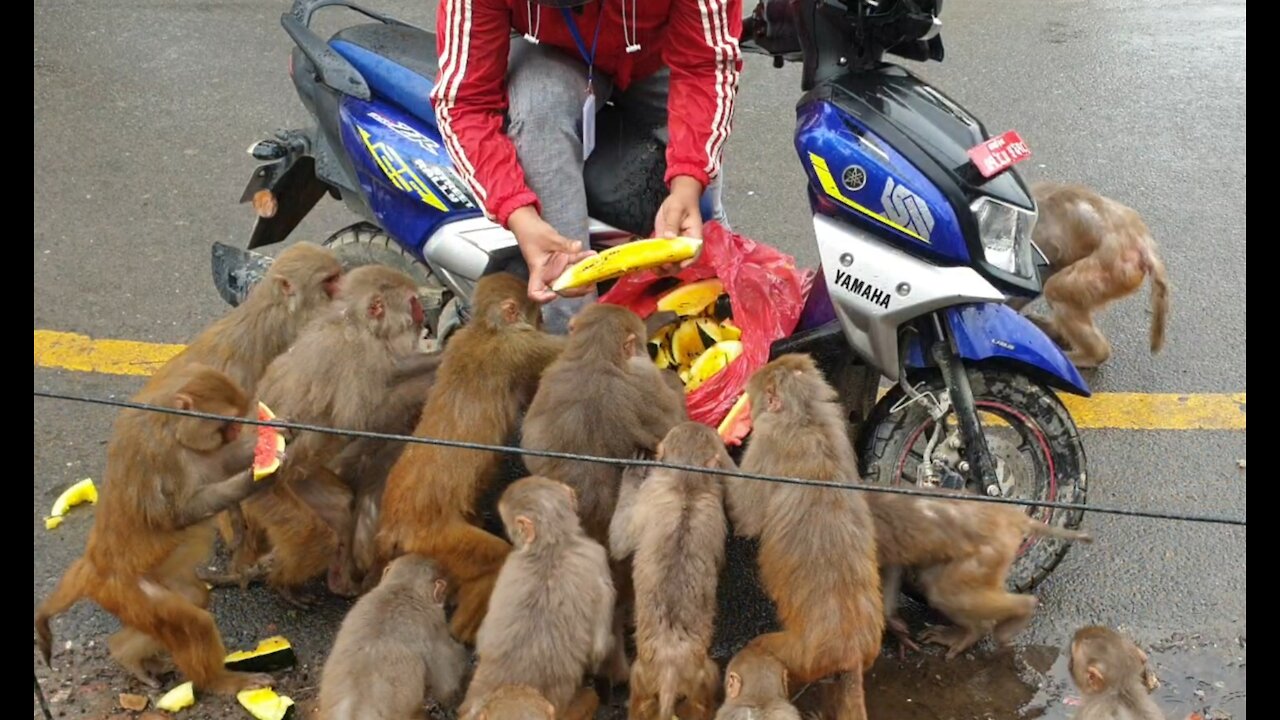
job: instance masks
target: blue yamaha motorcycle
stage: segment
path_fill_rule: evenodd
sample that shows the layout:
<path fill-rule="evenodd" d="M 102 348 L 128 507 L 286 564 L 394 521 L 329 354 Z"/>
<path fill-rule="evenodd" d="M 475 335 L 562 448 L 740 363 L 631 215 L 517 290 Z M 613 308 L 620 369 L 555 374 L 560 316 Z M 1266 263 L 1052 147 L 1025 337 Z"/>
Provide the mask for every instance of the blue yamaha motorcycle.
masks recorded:
<path fill-rule="evenodd" d="M 1015 131 L 994 137 L 966 109 L 884 55 L 941 62 L 940 0 L 759 0 L 740 41 L 743 50 L 804 64 L 794 144 L 806 174 L 821 271 L 793 334 L 776 342 L 772 353 L 807 352 L 817 359 L 847 407 L 864 477 L 869 482 L 962 489 L 991 496 L 1084 503 L 1087 463 L 1076 425 L 1054 390 L 1089 397 L 1087 385 L 1059 348 L 1041 330 L 1005 303 L 1038 297 L 1045 263 L 1030 240 L 1037 206 L 1013 166 L 1030 153 Z M 417 279 L 427 315 L 426 339 L 438 345 L 467 320 L 467 300 L 480 276 L 505 270 L 526 274 L 513 234 L 489 220 L 455 171 L 436 126 L 428 95 L 437 69 L 435 34 L 343 0 L 297 0 L 281 22 L 294 43 L 288 71 L 314 126 L 281 131 L 249 148 L 260 161 L 240 201 L 252 202 L 259 215 L 246 250 L 214 243 L 214 281 L 225 300 L 237 305 L 271 260 L 251 250 L 283 240 L 326 193 L 363 219 L 324 241 L 349 266 L 377 262 L 401 268 Z M 585 167 L 593 248 L 652 232 L 652 220 L 665 194 L 663 128 L 644 127 L 607 105 L 597 118 L 597 148 Z M 1066 542 L 1052 538 L 1028 538 L 1010 575 L 1010 587 L 1025 592 L 1045 578 L 1067 552 Z M 371 18 L 323 40 L 309 28 L 314 11 L 337 4 Z M 1034 508 L 1032 514 L 1052 524 L 1078 528 L 1083 512 Z"/>

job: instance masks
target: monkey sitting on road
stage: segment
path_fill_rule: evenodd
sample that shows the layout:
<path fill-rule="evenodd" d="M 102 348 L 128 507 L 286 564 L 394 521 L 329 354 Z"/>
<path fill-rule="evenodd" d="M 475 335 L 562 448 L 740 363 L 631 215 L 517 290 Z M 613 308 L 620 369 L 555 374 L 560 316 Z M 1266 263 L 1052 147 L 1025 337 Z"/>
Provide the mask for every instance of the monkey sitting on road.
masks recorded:
<path fill-rule="evenodd" d="M 1079 368 L 1095 367 L 1109 359 L 1112 347 L 1095 324 L 1093 315 L 1112 302 L 1135 293 L 1149 274 L 1152 280 L 1151 301 L 1150 349 L 1153 354 L 1162 348 L 1169 305 L 1168 278 L 1152 235 L 1139 214 L 1131 208 L 1080 185 L 1040 182 L 1030 188 L 1039 210 L 1031 239 L 1052 266 L 1043 287 L 1043 296 L 1051 308 L 1051 316 L 1027 315 L 1055 341 L 1067 349 L 1067 358 Z M 1009 302 L 1010 307 L 1021 311 L 1031 300 L 1021 298 Z"/>
<path fill-rule="evenodd" d="M 673 464 L 705 467 L 708 472 L 656 469 L 639 484 L 635 472 L 624 473 L 619 502 L 610 527 L 611 551 L 617 560 L 633 555 L 633 579 L 635 591 L 637 656 L 630 673 L 629 720 L 668 719 L 677 714 L 682 720 L 709 720 L 714 713 L 720 671 L 708 653 L 714 630 L 717 582 L 724 563 L 727 523 L 724 512 L 722 479 L 714 470 L 736 468 L 717 432 L 705 424 L 688 421 L 673 427 L 658 445 L 657 458 Z"/>
<path fill-rule="evenodd" d="M 1110 628 L 1099 626 L 1088 626 L 1080 629 L 1074 634 L 1070 649 L 1069 670 L 1074 683 L 1083 695 L 1081 706 L 1075 716 L 1075 720 L 1165 720 L 1165 716 L 1149 695 L 1158 686 L 1158 682 L 1147 666 L 1147 656 L 1132 642 Z"/>

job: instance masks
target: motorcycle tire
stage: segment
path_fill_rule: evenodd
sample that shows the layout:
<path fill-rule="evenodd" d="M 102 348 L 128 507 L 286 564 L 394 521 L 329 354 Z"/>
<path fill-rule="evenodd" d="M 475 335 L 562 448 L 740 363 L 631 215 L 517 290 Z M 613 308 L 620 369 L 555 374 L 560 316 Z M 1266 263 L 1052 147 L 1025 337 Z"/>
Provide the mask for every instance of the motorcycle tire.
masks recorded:
<path fill-rule="evenodd" d="M 997 416 L 1015 430 L 1022 443 L 1015 449 L 1035 468 L 1034 478 L 1015 477 L 1016 486 L 1006 496 L 1039 501 L 1085 504 L 1086 495 L 1086 455 L 1077 429 L 1067 409 L 1050 389 L 1026 377 L 999 368 L 978 366 L 969 368 L 969 380 L 977 408 L 984 417 Z M 860 470 L 865 482 L 907 487 L 915 482 L 904 475 L 914 448 L 924 446 L 934 422 L 922 403 L 913 403 L 893 414 L 892 408 L 906 396 L 900 385 L 894 385 L 872 410 L 858 441 Z M 1024 540 L 1006 583 L 1013 592 L 1028 592 L 1044 580 L 1064 558 L 1072 543 L 1057 538 L 1033 537 Z M 1074 529 L 1080 527 L 1084 510 L 1025 506 L 1027 513 L 1049 524 Z M 919 390 L 943 397 L 947 392 L 943 378 L 937 372 L 912 381 L 925 383 Z M 991 429 L 986 430 L 991 445 Z"/>
<path fill-rule="evenodd" d="M 432 338 L 436 336 L 440 316 L 447 298 L 442 284 L 435 276 L 431 269 L 405 250 L 383 230 L 368 222 L 360 222 L 341 229 L 322 242 L 323 246 L 334 252 L 346 271 L 360 266 L 374 264 L 386 265 L 409 275 L 418 284 L 420 297 L 426 316 L 426 329 Z"/>

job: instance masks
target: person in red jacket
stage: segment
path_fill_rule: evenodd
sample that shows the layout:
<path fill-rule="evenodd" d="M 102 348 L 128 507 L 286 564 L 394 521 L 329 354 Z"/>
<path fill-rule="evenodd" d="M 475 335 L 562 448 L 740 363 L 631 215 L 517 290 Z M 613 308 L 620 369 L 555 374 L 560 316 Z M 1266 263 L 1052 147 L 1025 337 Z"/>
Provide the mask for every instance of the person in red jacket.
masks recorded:
<path fill-rule="evenodd" d="M 724 219 L 717 200 L 722 154 L 730 133 L 742 60 L 737 39 L 742 27 L 742 0 L 441 0 L 436 18 L 440 74 L 430 96 L 448 154 L 491 218 L 514 233 L 529 270 L 529 297 L 543 303 L 557 298 L 548 286 L 566 267 L 588 255 L 588 213 L 582 166 L 594 147 L 594 113 L 609 100 L 637 121 L 650 121 L 666 144 L 666 182 L 669 194 L 656 213 L 654 235 L 702 237 L 701 196 L 711 187 L 716 219 Z M 561 333 L 568 316 L 590 296 L 587 288 L 575 299 L 566 298 L 543 307 L 549 330 Z"/>

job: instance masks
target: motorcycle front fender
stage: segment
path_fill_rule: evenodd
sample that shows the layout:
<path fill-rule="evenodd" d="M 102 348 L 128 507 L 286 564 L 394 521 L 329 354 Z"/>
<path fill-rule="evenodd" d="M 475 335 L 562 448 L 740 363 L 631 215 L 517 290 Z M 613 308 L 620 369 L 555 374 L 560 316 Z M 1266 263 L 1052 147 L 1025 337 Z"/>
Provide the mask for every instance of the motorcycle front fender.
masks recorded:
<path fill-rule="evenodd" d="M 967 362 L 978 363 L 989 360 L 1000 360 L 1020 366 L 1052 387 L 1083 397 L 1090 397 L 1091 393 L 1085 381 L 1060 348 L 1038 327 L 1016 311 L 1001 303 L 979 303 L 951 307 L 941 311 L 947 322 L 961 358 Z M 931 365 L 917 341 L 908 350 L 906 364 L 908 368 L 922 368 Z"/>

